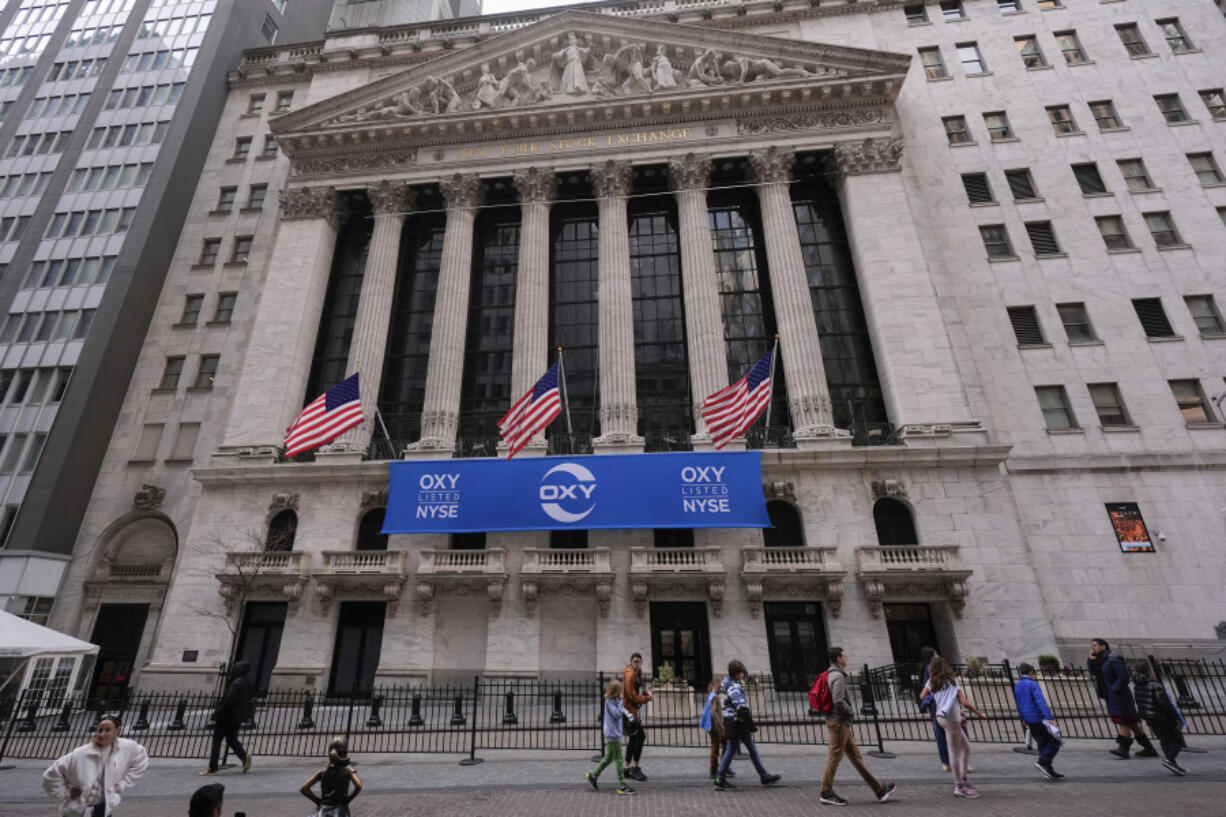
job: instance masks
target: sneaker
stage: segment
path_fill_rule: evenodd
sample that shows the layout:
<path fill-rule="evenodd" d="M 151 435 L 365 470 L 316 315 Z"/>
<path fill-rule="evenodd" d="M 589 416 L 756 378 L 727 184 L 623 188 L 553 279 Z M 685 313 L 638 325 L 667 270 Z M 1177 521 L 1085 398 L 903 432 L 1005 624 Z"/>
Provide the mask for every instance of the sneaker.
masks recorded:
<path fill-rule="evenodd" d="M 879 790 L 876 796 L 879 802 L 885 802 L 892 796 L 896 789 L 896 785 L 893 783 L 886 783 L 880 792 Z"/>
<path fill-rule="evenodd" d="M 1033 765 L 1038 769 L 1043 776 L 1050 780 L 1055 779 L 1055 775 L 1054 770 L 1040 762 L 1036 761 Z"/>
<path fill-rule="evenodd" d="M 627 777 L 644 783 L 647 779 L 646 775 L 643 773 L 640 767 L 633 767 L 625 771 Z"/>
<path fill-rule="evenodd" d="M 733 769 L 729 768 L 726 773 L 726 777 L 735 777 L 736 773 Z"/>
<path fill-rule="evenodd" d="M 964 789 L 961 785 L 956 785 L 953 790 L 953 795 L 956 797 L 967 797 L 966 793 Z"/>
<path fill-rule="evenodd" d="M 972 785 L 968 784 L 963 786 L 963 796 L 967 798 L 973 799 L 981 797 L 978 789 Z"/>
<path fill-rule="evenodd" d="M 637 795 L 637 791 L 633 788 L 627 785 L 623 785 L 618 788 L 617 793 L 619 795 Z"/>
<path fill-rule="evenodd" d="M 1048 771 L 1050 772 L 1052 778 L 1056 780 L 1060 780 L 1065 779 L 1066 776 L 1062 774 L 1055 771 L 1054 768 L 1048 767 Z"/>
<path fill-rule="evenodd" d="M 1180 776 L 1185 776 L 1187 772 L 1185 768 L 1178 765 L 1176 761 L 1174 760 L 1164 758 L 1162 761 L 1162 765 L 1174 774 Z"/>
<path fill-rule="evenodd" d="M 722 791 L 736 788 L 736 786 L 729 782 L 724 778 L 717 777 L 714 784 L 714 789 L 717 791 Z"/>
<path fill-rule="evenodd" d="M 832 791 L 828 792 L 821 792 L 819 798 L 820 802 L 827 805 L 842 806 L 847 806 L 849 802 Z"/>
<path fill-rule="evenodd" d="M 1143 748 L 1135 753 L 1135 757 L 1158 757 L 1159 753 L 1152 747 Z"/>
<path fill-rule="evenodd" d="M 951 771 L 951 768 L 949 764 L 942 764 L 941 767 L 941 771 L 943 772 L 947 772 L 947 773 Z"/>
<path fill-rule="evenodd" d="M 586 780 L 593 789 L 597 791 L 599 790 L 597 779 L 591 772 L 587 772 L 585 776 Z"/>
<path fill-rule="evenodd" d="M 209 776 L 216 775 L 219 773 L 217 769 L 205 769 L 198 774 L 201 776 Z"/>
<path fill-rule="evenodd" d="M 782 776 L 778 774 L 768 774 L 760 776 L 761 785 L 765 786 L 773 784 L 779 781 Z"/>
<path fill-rule="evenodd" d="M 252 753 L 248 752 L 242 763 L 242 772 L 247 773 L 252 766 L 253 757 Z"/>

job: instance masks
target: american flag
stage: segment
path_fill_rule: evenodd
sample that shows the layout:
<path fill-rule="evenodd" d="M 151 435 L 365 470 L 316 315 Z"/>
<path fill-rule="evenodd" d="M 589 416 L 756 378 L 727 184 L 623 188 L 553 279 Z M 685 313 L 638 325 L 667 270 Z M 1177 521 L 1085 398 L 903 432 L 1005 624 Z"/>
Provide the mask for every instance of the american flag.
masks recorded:
<path fill-rule="evenodd" d="M 503 440 L 509 447 L 508 460 L 521 450 L 536 434 L 544 430 L 561 411 L 561 401 L 558 382 L 558 364 L 554 363 L 537 382 L 534 387 L 516 402 L 498 423 Z"/>
<path fill-rule="evenodd" d="M 732 439 L 742 435 L 752 425 L 769 403 L 772 391 L 771 376 L 772 351 L 761 358 L 744 377 L 732 384 L 710 395 L 704 402 L 701 415 L 717 449 L 721 449 Z"/>
<path fill-rule="evenodd" d="M 349 429 L 361 424 L 364 419 L 360 401 L 359 374 L 355 373 L 317 398 L 304 408 L 287 430 L 285 441 L 285 456 L 289 457 L 316 448 L 333 440 Z"/>

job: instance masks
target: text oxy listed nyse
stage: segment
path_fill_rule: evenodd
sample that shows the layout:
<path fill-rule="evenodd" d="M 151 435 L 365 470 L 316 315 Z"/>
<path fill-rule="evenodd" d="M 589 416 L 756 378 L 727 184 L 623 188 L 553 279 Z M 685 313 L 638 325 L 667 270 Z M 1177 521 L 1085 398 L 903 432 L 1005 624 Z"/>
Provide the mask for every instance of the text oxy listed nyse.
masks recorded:
<path fill-rule="evenodd" d="M 425 473 L 418 478 L 417 518 L 445 518 L 458 519 L 461 495 L 459 488 L 460 473 Z"/>
<path fill-rule="evenodd" d="M 728 486 L 722 482 L 726 468 L 722 466 L 686 466 L 681 469 L 680 475 L 682 483 L 681 490 L 683 510 L 687 513 L 731 513 L 731 505 Z"/>

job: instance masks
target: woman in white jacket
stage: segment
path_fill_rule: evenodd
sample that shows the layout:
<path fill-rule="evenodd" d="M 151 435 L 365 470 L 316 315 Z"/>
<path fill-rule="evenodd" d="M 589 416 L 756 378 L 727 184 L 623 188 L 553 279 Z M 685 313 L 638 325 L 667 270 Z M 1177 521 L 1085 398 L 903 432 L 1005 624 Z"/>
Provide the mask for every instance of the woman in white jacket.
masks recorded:
<path fill-rule="evenodd" d="M 148 765 L 148 754 L 144 747 L 135 741 L 119 737 L 122 725 L 118 715 L 106 715 L 100 721 L 90 742 L 59 758 L 43 773 L 43 789 L 58 801 L 62 817 L 112 817 L 123 793 L 141 777 Z"/>

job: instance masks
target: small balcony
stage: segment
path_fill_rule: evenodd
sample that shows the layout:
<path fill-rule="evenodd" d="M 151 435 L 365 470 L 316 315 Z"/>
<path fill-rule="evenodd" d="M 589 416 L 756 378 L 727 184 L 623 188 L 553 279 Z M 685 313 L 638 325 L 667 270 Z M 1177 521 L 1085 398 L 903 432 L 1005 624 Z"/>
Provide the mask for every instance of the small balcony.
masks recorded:
<path fill-rule="evenodd" d="M 726 572 L 721 560 L 720 549 L 716 547 L 647 548 L 634 546 L 631 550 L 630 582 L 636 610 L 640 616 L 646 612 L 649 593 L 658 596 L 686 596 L 705 588 L 712 611 L 717 616 L 721 615 L 726 576 Z"/>
<path fill-rule="evenodd" d="M 500 547 L 482 550 L 425 550 L 420 552 L 420 562 L 416 577 L 416 595 L 423 616 L 429 615 L 436 594 L 444 592 L 460 595 L 473 595 L 484 593 L 488 598 L 494 616 L 500 615 L 505 585 L 508 579 L 505 564 L 505 550 Z"/>
<path fill-rule="evenodd" d="M 525 548 L 523 565 L 520 572 L 523 595 L 530 615 L 534 615 L 539 595 L 549 593 L 574 595 L 594 593 L 599 605 L 601 616 L 608 616 L 613 576 L 609 549 L 605 547 L 577 549 L 555 549 Z"/>
<path fill-rule="evenodd" d="M 833 616 L 839 616 L 843 595 L 843 581 L 847 573 L 835 559 L 836 547 L 750 547 L 742 549 L 742 562 L 741 577 L 746 587 L 752 614 L 756 616 L 761 612 L 763 600 L 794 600 L 798 598 L 820 598 L 827 604 Z"/>
<path fill-rule="evenodd" d="M 857 548 L 857 578 L 863 586 L 870 608 L 874 615 L 879 615 L 882 602 L 886 600 L 911 601 L 925 601 L 942 600 L 948 601 L 956 616 L 961 616 L 968 590 L 966 582 L 973 572 L 962 563 L 957 545 L 896 545 L 892 546 L 863 546 Z"/>
<path fill-rule="evenodd" d="M 219 592 L 228 610 L 236 602 L 245 602 L 255 597 L 263 599 L 283 597 L 295 608 L 309 579 L 310 554 L 305 551 L 227 551 L 225 568 L 215 576 L 219 581 Z"/>
<path fill-rule="evenodd" d="M 408 553 L 398 550 L 366 550 L 362 551 L 326 551 L 322 553 L 323 567 L 313 573 L 315 581 L 315 591 L 322 609 L 326 611 L 334 597 L 343 595 L 380 596 L 387 602 L 389 614 L 395 615 L 408 574 Z"/>

